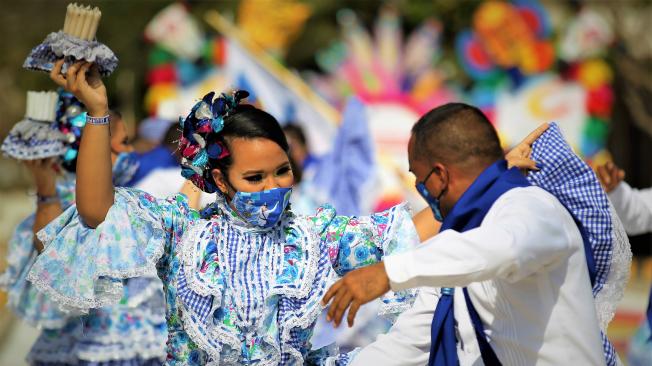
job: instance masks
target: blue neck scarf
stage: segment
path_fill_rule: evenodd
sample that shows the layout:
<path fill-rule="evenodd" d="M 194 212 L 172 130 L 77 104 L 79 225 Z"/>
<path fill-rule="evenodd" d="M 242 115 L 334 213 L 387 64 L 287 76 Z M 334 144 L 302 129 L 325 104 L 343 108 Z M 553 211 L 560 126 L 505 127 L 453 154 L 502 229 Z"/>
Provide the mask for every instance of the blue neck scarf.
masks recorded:
<path fill-rule="evenodd" d="M 484 170 L 465 192 L 445 218 L 440 231 L 451 229 L 459 232 L 463 232 L 479 227 L 485 216 L 497 199 L 502 195 L 513 188 L 530 186 L 531 185 L 517 168 L 507 169 L 507 164 L 505 160 L 500 160 Z M 453 301 L 454 289 L 450 288 L 442 288 L 442 294 L 435 310 L 431 327 L 431 350 L 428 366 L 457 366 L 459 362 L 457 354 L 455 324 Z M 480 349 L 483 362 L 487 366 L 502 365 L 486 339 L 482 322 L 470 299 L 465 287 L 463 291 L 466 303 Z M 595 269 L 591 270 L 593 260 L 590 243 L 582 226 L 578 225 L 582 234 L 592 283 L 595 277 Z"/>

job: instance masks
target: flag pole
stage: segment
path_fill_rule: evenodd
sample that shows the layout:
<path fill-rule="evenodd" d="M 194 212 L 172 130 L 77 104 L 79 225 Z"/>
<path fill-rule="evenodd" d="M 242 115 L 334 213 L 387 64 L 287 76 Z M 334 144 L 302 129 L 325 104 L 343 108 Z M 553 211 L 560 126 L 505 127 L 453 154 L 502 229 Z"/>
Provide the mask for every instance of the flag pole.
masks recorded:
<path fill-rule="evenodd" d="M 272 75 L 285 85 L 300 98 L 303 99 L 311 105 L 330 122 L 336 126 L 340 124 L 341 120 L 341 114 L 320 96 L 312 90 L 310 86 L 296 74 L 288 69 L 274 58 L 228 20 L 215 10 L 209 10 L 204 17 L 205 21 L 221 34 L 238 42 L 246 52 L 253 56 L 252 59 Z"/>

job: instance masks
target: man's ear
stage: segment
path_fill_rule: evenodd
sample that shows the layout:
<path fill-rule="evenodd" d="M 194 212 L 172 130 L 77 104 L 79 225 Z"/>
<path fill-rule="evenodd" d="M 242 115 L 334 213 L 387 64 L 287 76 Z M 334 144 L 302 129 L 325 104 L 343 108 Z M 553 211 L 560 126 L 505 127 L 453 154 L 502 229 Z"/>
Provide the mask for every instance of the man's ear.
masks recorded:
<path fill-rule="evenodd" d="M 449 171 L 446 167 L 446 166 L 439 162 L 435 162 L 433 166 L 434 170 L 434 174 L 436 174 L 440 179 L 440 181 L 446 184 L 450 183 L 449 178 L 450 180 Z"/>
<path fill-rule="evenodd" d="M 211 171 L 211 173 L 215 183 L 218 188 L 224 195 L 228 197 L 229 190 L 229 186 L 226 182 L 226 178 L 220 169 L 216 168 Z"/>

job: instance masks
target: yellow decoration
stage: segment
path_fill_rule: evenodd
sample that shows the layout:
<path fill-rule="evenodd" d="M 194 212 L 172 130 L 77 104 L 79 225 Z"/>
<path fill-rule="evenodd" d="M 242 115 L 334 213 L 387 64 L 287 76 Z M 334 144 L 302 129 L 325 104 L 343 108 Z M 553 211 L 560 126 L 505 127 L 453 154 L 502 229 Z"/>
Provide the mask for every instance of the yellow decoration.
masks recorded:
<path fill-rule="evenodd" d="M 578 81 L 588 90 L 593 90 L 605 84 L 610 84 L 613 78 L 613 74 L 608 64 L 603 59 L 595 59 L 584 62 L 580 66 L 578 72 Z"/>
<path fill-rule="evenodd" d="M 238 15 L 238 27 L 260 46 L 275 55 L 283 55 L 289 45 L 298 35 L 302 29 L 311 12 L 309 6 L 295 0 L 243 0 L 239 8 Z"/>
<path fill-rule="evenodd" d="M 151 86 L 148 90 L 145 96 L 144 101 L 145 108 L 148 113 L 154 114 L 160 102 L 170 99 L 174 99 L 177 97 L 178 91 L 177 93 L 178 88 L 176 84 L 172 83 L 159 83 Z"/>
<path fill-rule="evenodd" d="M 437 70 L 433 69 L 425 72 L 416 82 L 411 93 L 416 100 L 422 101 L 431 96 L 434 92 L 442 87 L 444 77 Z"/>
<path fill-rule="evenodd" d="M 608 150 L 604 149 L 603 149 L 593 156 L 590 162 L 589 162 L 592 168 L 595 169 L 599 166 L 606 164 L 608 162 L 613 162 L 613 159 L 611 155 Z"/>

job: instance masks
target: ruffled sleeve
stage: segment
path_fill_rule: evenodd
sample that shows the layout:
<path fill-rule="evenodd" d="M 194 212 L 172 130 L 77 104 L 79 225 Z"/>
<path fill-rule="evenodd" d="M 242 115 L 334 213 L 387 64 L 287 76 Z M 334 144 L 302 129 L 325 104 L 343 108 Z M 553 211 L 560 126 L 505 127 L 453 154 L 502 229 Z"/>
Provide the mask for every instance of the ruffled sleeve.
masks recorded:
<path fill-rule="evenodd" d="M 62 327 L 68 319 L 68 315 L 60 311 L 55 304 L 31 285 L 26 278 L 30 269 L 37 257 L 37 253 L 33 245 L 33 234 L 32 229 L 34 222 L 34 215 L 31 215 L 20 223 L 15 230 L 13 235 L 8 244 L 7 266 L 4 273 L 0 274 L 0 287 L 8 293 L 7 305 L 18 318 L 33 326 L 48 329 L 53 329 Z"/>
<path fill-rule="evenodd" d="M 196 211 L 189 209 L 185 196 L 179 195 L 163 200 L 157 199 L 146 193 L 134 189 L 118 188 L 115 195 L 115 201 L 102 224 L 95 229 L 87 227 L 80 218 L 75 205 L 71 207 L 37 234 L 39 239 L 46 244 L 45 250 L 37 259 L 28 276 L 37 288 L 59 303 L 64 310 L 83 313 L 90 309 L 117 303 L 124 294 L 122 279 L 157 275 L 157 266 L 163 269 L 167 264 L 167 254 L 172 252 L 176 238 L 180 237 L 189 223 L 200 216 Z M 159 274 L 165 283 L 165 271 L 161 270 Z"/>
<path fill-rule="evenodd" d="M 337 215 L 334 208 L 328 205 L 322 206 L 312 219 L 315 226 L 321 234 L 322 248 L 328 251 L 330 261 L 337 274 L 341 277 L 351 270 L 379 262 L 386 256 L 406 251 L 418 245 L 419 239 L 407 204 L 400 204 L 385 211 L 366 216 L 341 216 Z M 415 289 L 390 293 L 383 297 L 383 305 L 380 312 L 384 315 L 397 314 L 410 307 L 416 295 Z"/>

